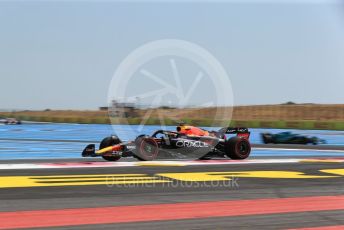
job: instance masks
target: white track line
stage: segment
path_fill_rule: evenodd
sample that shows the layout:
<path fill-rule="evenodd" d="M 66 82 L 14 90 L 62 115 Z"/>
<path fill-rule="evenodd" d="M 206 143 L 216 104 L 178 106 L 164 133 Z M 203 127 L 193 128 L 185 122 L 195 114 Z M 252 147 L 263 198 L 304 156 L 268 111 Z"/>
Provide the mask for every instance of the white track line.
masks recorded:
<path fill-rule="evenodd" d="M 8 170 L 31 169 L 59 169 L 82 168 L 94 168 L 123 167 L 146 166 L 178 166 L 211 165 L 228 165 L 251 164 L 265 164 L 288 163 L 313 162 L 327 162 L 344 163 L 344 158 L 324 158 L 320 159 L 314 158 L 295 159 L 291 158 L 292 159 L 263 159 L 241 160 L 216 160 L 194 161 L 156 161 L 134 162 L 68 162 L 46 163 L 26 163 L 4 164 L 0 164 L 0 170 Z"/>

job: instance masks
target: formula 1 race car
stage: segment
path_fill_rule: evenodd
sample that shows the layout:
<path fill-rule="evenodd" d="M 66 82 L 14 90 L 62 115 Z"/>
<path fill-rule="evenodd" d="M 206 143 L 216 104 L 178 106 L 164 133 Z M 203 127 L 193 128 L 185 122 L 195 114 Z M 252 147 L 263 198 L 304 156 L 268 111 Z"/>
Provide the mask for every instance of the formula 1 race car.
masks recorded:
<path fill-rule="evenodd" d="M 4 119 L 0 119 L 0 123 L 2 123 L 6 125 L 16 125 L 21 124 L 21 121 L 14 118 L 6 118 Z"/>
<path fill-rule="evenodd" d="M 270 143 L 275 144 L 314 144 L 312 145 L 322 144 L 326 143 L 326 141 L 318 138 L 314 136 L 315 137 L 310 137 L 302 135 L 296 134 L 294 134 L 290 132 L 282 132 L 280 133 L 275 134 L 267 133 L 262 133 L 261 135 L 263 142 L 263 143 L 268 144 Z"/>
<path fill-rule="evenodd" d="M 222 128 L 217 131 L 207 131 L 197 127 L 186 125 L 178 125 L 176 131 L 157 130 L 151 136 L 145 135 L 139 135 L 134 141 L 122 142 L 118 137 L 114 135 L 105 138 L 101 141 L 98 152 L 95 149 L 95 144 L 88 144 L 82 153 L 82 157 L 96 157 L 100 156 L 109 161 L 116 161 L 123 157 L 133 157 L 144 161 L 158 159 L 169 159 L 173 158 L 184 159 L 188 158 L 199 159 L 209 159 L 212 157 L 228 157 L 232 159 L 245 159 L 250 155 L 251 147 L 249 141 L 250 133 L 247 128 Z"/>

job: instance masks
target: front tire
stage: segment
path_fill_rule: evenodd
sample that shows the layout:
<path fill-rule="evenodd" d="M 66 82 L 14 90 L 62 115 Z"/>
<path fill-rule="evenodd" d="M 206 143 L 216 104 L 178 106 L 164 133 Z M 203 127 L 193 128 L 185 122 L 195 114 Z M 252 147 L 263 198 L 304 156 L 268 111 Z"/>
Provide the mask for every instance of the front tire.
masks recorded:
<path fill-rule="evenodd" d="M 231 138 L 225 142 L 225 153 L 229 158 L 233 159 L 237 159 L 241 160 L 242 159 L 246 159 L 250 154 L 251 150 L 251 146 L 248 140 L 244 138 L 237 137 L 233 137 Z"/>
<path fill-rule="evenodd" d="M 319 139 L 316 137 L 312 137 L 310 141 L 311 144 L 316 145 L 319 143 Z"/>
<path fill-rule="evenodd" d="M 116 135 L 112 135 L 112 136 L 107 137 L 102 140 L 99 146 L 99 149 L 102 149 L 111 146 L 121 143 L 121 141 Z M 110 155 L 102 155 L 102 157 L 104 160 L 111 161 L 117 161 L 121 158 L 120 156 Z"/>
<path fill-rule="evenodd" d="M 159 151 L 158 143 L 156 142 L 154 138 L 148 137 L 150 136 L 140 135 L 142 136 L 138 136 L 135 141 L 136 148 L 135 155 L 136 158 L 142 161 L 150 161 L 154 160 L 157 156 Z"/>

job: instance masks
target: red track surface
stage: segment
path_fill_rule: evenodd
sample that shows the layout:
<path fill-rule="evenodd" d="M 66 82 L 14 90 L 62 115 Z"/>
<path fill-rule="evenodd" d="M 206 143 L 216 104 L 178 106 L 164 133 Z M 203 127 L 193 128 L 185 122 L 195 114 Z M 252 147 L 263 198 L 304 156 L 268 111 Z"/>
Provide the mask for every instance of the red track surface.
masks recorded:
<path fill-rule="evenodd" d="M 315 211 L 336 210 L 344 210 L 344 195 L 339 196 L 323 196 L 267 199 L 222 201 L 204 202 L 179 203 L 169 204 L 158 204 L 134 206 L 123 206 L 73 209 L 53 210 L 24 211 L 12 212 L 0 212 L 0 229 L 28 228 L 39 227 L 46 227 L 69 226 L 95 224 L 101 224 L 122 223 L 148 221 L 156 221 L 203 218 L 236 216 L 266 214 L 285 213 Z"/>

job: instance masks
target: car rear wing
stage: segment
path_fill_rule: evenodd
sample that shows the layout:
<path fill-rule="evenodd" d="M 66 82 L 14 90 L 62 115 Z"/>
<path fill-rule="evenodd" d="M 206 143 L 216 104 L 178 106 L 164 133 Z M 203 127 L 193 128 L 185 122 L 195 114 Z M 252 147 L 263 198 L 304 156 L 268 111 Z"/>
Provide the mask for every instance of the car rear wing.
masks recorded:
<path fill-rule="evenodd" d="M 244 139 L 249 139 L 250 135 L 250 133 L 248 129 L 249 128 L 241 127 L 227 127 L 225 128 L 221 128 L 218 132 L 224 135 L 227 134 L 235 134 L 239 137 L 246 138 Z"/>

